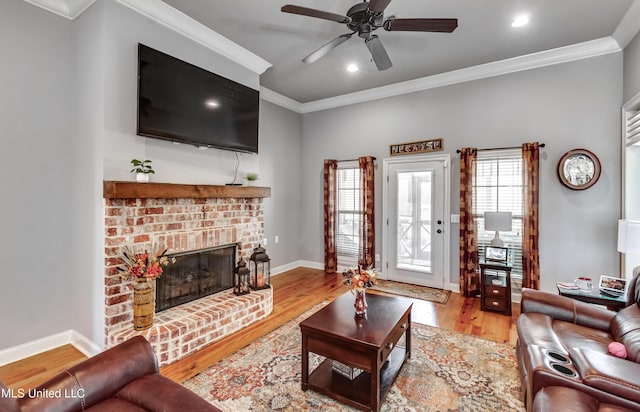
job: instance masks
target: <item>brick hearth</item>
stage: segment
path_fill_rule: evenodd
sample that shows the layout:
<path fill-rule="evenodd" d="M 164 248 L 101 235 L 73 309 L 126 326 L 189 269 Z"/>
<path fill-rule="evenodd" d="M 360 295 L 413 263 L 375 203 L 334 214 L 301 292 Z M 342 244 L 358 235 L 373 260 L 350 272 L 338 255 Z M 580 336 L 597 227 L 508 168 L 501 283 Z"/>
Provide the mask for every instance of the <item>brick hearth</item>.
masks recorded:
<path fill-rule="evenodd" d="M 261 197 L 202 197 L 196 193 L 195 198 L 171 198 L 171 192 L 162 191 L 165 198 L 154 198 L 146 192 L 139 198 L 126 198 L 120 193 L 121 198 L 114 198 L 107 193 L 105 183 L 105 346 L 110 347 L 135 335 L 143 335 L 150 341 L 162 365 L 174 362 L 270 314 L 273 306 L 272 290 L 268 289 L 238 297 L 228 290 L 157 313 L 152 328 L 145 331 L 133 331 L 133 281 L 122 279 L 117 268 L 119 263 L 118 254 L 124 245 L 134 245 L 135 249 L 149 250 L 153 242 L 164 245 L 170 254 L 237 243 L 239 257 L 247 259 L 263 238 L 264 222 Z M 232 195 L 241 196 L 242 192 L 235 188 Z M 218 196 L 207 191 L 205 196 Z M 142 186 L 147 192 L 152 186 Z"/>

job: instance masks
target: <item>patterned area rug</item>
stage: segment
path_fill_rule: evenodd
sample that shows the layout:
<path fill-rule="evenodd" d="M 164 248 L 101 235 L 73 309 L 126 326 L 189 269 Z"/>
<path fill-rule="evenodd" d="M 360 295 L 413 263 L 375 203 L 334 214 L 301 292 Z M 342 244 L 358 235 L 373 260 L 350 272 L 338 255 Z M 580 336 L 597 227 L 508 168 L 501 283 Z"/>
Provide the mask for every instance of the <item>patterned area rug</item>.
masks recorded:
<path fill-rule="evenodd" d="M 520 382 L 514 348 L 506 344 L 501 344 L 454 332 L 414 323 L 412 327 L 412 357 L 406 362 L 382 405 L 381 411 L 524 411 L 524 406 L 520 399 Z M 298 323 L 320 308 L 316 307 L 235 353 L 183 384 L 220 409 L 231 412 L 248 411 L 352 411 L 353 409 L 311 390 L 301 391 L 301 336 Z M 310 370 L 316 367 L 323 359 L 310 353 Z"/>
<path fill-rule="evenodd" d="M 443 290 L 400 282 L 390 281 L 379 279 L 376 284 L 369 289 L 371 289 L 393 294 L 405 296 L 434 302 L 444 304 L 448 301 L 451 292 Z"/>

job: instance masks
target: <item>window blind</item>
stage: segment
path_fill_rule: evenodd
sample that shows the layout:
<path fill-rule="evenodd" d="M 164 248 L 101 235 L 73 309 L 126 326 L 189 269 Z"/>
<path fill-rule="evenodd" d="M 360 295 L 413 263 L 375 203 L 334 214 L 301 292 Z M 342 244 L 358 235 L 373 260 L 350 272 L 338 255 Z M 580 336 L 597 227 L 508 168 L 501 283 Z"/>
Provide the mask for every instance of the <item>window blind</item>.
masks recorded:
<path fill-rule="evenodd" d="M 638 140 L 640 140 L 640 111 L 630 111 L 626 113 L 626 136 L 627 142 Z"/>
<path fill-rule="evenodd" d="M 485 231 L 484 226 L 484 212 L 512 212 L 512 232 L 499 232 L 500 238 L 504 241 L 505 247 L 509 247 L 509 260 L 513 266 L 512 277 L 522 277 L 522 247 L 523 217 L 522 156 L 520 150 L 502 152 L 498 154 L 494 152 L 479 153 L 477 163 L 477 172 L 474 184 L 474 214 L 478 223 L 478 249 L 479 257 L 484 257 L 485 250 L 495 235 L 495 231 Z"/>
<path fill-rule="evenodd" d="M 337 233 L 336 238 L 338 259 L 343 260 L 345 264 L 354 264 L 358 257 L 359 241 L 362 213 L 360 198 L 360 171 L 358 167 L 340 168 L 337 171 Z"/>

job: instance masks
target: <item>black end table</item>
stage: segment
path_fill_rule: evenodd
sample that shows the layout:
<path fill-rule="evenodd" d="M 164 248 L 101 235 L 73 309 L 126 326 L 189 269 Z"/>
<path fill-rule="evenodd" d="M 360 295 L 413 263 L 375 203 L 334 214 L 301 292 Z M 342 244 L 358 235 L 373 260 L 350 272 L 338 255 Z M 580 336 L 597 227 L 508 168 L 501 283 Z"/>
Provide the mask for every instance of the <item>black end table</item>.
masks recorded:
<path fill-rule="evenodd" d="M 618 311 L 626 306 L 627 301 L 625 295 L 617 297 L 603 293 L 597 288 L 587 290 L 585 289 L 572 289 L 564 288 L 557 284 L 557 288 L 560 295 L 581 301 L 594 304 L 606 306 L 610 310 Z"/>
<path fill-rule="evenodd" d="M 497 312 L 508 316 L 512 316 L 511 285 L 511 281 L 510 277 L 512 266 L 496 262 L 486 261 L 479 263 L 480 268 L 481 296 L 481 310 Z"/>

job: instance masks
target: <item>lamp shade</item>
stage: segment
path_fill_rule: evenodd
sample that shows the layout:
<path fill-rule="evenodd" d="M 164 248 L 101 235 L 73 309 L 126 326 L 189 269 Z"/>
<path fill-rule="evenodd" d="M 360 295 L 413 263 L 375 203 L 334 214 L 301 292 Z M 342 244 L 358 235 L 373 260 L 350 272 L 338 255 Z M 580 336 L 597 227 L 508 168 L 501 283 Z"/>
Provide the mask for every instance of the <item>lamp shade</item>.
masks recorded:
<path fill-rule="evenodd" d="M 618 244 L 617 248 L 619 252 L 630 254 L 640 255 L 640 221 L 623 220 L 619 220 L 618 229 Z"/>
<path fill-rule="evenodd" d="M 484 212 L 484 224 L 485 230 L 490 231 L 512 231 L 512 212 Z"/>

